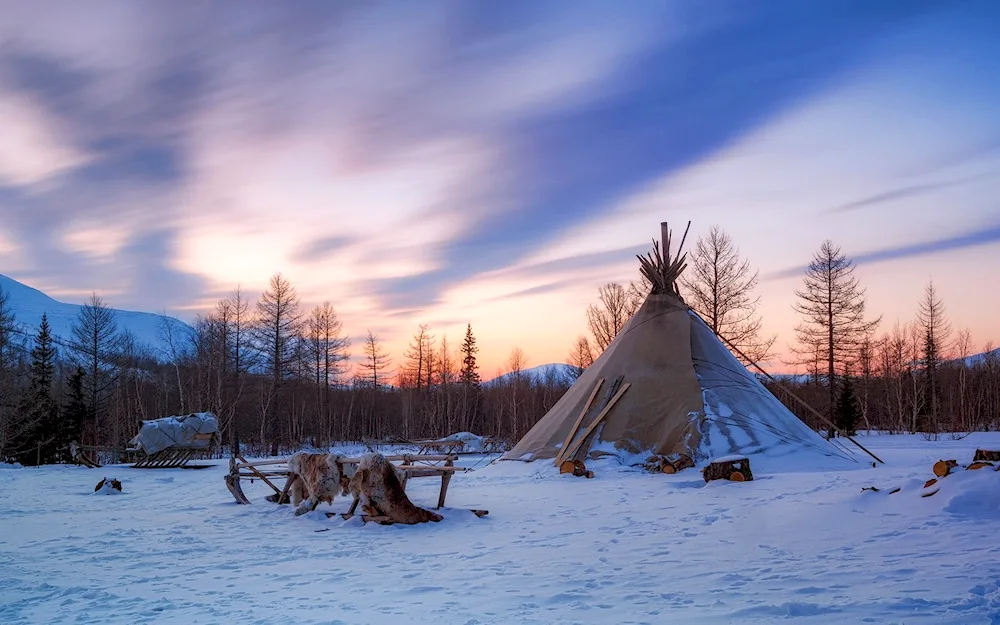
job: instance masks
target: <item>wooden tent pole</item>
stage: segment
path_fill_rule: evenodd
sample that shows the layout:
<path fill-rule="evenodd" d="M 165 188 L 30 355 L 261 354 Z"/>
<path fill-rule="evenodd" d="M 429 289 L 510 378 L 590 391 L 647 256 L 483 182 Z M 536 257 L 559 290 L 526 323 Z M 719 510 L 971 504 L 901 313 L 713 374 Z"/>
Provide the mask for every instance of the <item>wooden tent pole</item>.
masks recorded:
<path fill-rule="evenodd" d="M 559 466 L 562 460 L 562 456 L 569 446 L 573 438 L 579 429 L 582 422 L 586 414 L 590 409 L 593 404 L 595 398 L 605 379 L 601 377 L 595 385 L 587 402 L 579 414 L 573 426 L 569 432 L 554 461 L 554 466 Z"/>
<path fill-rule="evenodd" d="M 586 429 L 581 437 L 573 444 L 571 449 L 563 456 L 564 460 L 571 460 L 577 454 L 583 443 L 603 421 L 620 398 L 630 386 L 630 383 L 625 382 L 618 391 L 590 425 Z"/>
<path fill-rule="evenodd" d="M 835 424 L 794 393 L 786 386 L 770 374 L 754 361 L 747 356 L 726 338 L 716 333 L 719 338 L 739 355 L 765 375 L 768 379 L 774 383 L 796 400 L 820 420 L 831 427 L 842 436 L 850 441 L 870 456 L 880 463 L 885 464 L 882 460 L 851 437 L 842 432 Z"/>

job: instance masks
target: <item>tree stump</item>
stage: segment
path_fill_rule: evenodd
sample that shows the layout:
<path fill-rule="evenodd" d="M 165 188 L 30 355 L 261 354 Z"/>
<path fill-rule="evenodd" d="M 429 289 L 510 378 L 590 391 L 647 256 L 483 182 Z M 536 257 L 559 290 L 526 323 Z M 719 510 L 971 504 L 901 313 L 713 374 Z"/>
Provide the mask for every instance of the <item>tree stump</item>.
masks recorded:
<path fill-rule="evenodd" d="M 703 469 L 703 476 L 706 482 L 714 480 L 724 479 L 732 481 L 753 481 L 753 476 L 750 467 L 749 459 L 744 456 L 735 455 L 716 459 Z"/>
<path fill-rule="evenodd" d="M 560 474 L 570 473 L 576 476 L 581 477 L 594 478 L 594 472 L 586 469 L 585 464 L 579 460 L 569 460 L 561 462 L 560 466 Z"/>
<path fill-rule="evenodd" d="M 973 461 L 981 461 L 1000 462 L 1000 450 L 995 450 L 977 449 L 974 456 Z"/>
<path fill-rule="evenodd" d="M 940 460 L 933 465 L 933 472 L 939 478 L 947 476 L 953 468 L 957 468 L 958 464 L 956 460 Z"/>

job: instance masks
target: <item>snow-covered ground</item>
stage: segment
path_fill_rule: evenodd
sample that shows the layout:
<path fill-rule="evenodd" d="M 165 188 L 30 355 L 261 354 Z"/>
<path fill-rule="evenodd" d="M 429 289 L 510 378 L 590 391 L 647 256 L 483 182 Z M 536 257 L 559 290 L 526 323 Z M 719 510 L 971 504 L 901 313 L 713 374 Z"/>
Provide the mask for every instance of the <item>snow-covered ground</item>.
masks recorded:
<path fill-rule="evenodd" d="M 302 517 L 262 499 L 270 491 L 258 484 L 244 488 L 255 504 L 237 506 L 223 484 L 225 462 L 204 470 L 52 467 L 0 470 L 0 623 L 450 623 L 743 623 L 747 622 L 1000 624 L 1000 471 L 964 471 L 944 478 L 936 496 L 920 497 L 934 461 L 951 457 L 968 464 L 976 446 L 1000 447 L 1000 434 L 975 434 L 965 439 L 928 442 L 917 436 L 860 437 L 888 465 L 851 471 L 779 473 L 754 465 L 755 482 L 705 484 L 696 470 L 657 476 L 606 462 L 594 464 L 596 479 L 559 476 L 550 463 L 498 462 L 463 456 L 462 463 L 479 467 L 452 480 L 443 522 L 414 526 L 383 526 L 326 517 L 327 504 Z M 435 504 L 438 479 L 412 480 L 407 490 L 418 506 Z M 92 494 L 103 476 L 120 478 L 124 493 L 113 497 Z M 488 508 L 489 516 L 477 519 L 467 508 Z M 344 511 L 350 502 L 337 500 L 333 509 Z"/>

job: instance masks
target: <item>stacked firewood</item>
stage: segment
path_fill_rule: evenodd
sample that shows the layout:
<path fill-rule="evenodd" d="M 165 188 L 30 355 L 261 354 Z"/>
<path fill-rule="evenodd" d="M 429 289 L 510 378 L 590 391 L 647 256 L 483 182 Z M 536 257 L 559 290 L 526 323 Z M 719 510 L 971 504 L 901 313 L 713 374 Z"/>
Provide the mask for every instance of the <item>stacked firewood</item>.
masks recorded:
<path fill-rule="evenodd" d="M 682 453 L 674 453 L 666 455 L 654 455 L 649 457 L 643 466 L 648 472 L 657 473 L 673 474 L 688 468 L 695 468 L 695 463 L 691 457 Z"/>

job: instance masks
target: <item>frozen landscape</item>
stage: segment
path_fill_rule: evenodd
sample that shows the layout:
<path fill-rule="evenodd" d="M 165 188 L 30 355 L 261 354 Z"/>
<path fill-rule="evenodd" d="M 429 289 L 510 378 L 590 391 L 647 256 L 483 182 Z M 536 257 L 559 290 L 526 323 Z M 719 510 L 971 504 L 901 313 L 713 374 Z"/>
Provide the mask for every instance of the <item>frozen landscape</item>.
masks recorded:
<path fill-rule="evenodd" d="M 803 469 L 794 473 L 764 459 L 754 464 L 754 482 L 704 482 L 697 470 L 659 476 L 607 460 L 593 464 L 595 479 L 560 476 L 550 462 L 493 462 L 482 456 L 465 456 L 461 462 L 476 469 L 452 480 L 443 521 L 415 526 L 384 526 L 326 517 L 327 503 L 304 517 L 263 500 L 269 489 L 259 484 L 243 486 L 254 505 L 237 505 L 223 484 L 227 462 L 202 470 L 141 470 L 119 465 L 93 469 L 64 466 L 0 469 L 0 622 L 10 625 L 32 623 L 538 623 L 753 623 L 758 622 L 1000 624 L 1000 471 L 959 471 L 941 480 L 935 496 L 920 497 L 934 461 L 951 457 L 967 465 L 977 446 L 1000 447 L 1000 433 L 977 433 L 960 440 L 925 441 L 921 436 L 861 436 L 862 442 L 887 462 L 883 467 L 832 472 Z M 416 479 L 406 489 L 416 504 L 432 508 L 439 484 L 436 479 Z M 103 476 L 121 479 L 123 492 L 113 497 L 92 492 Z M 350 501 L 338 499 L 331 509 L 345 512 Z M 478 519 L 469 508 L 489 509 L 489 515 Z"/>

